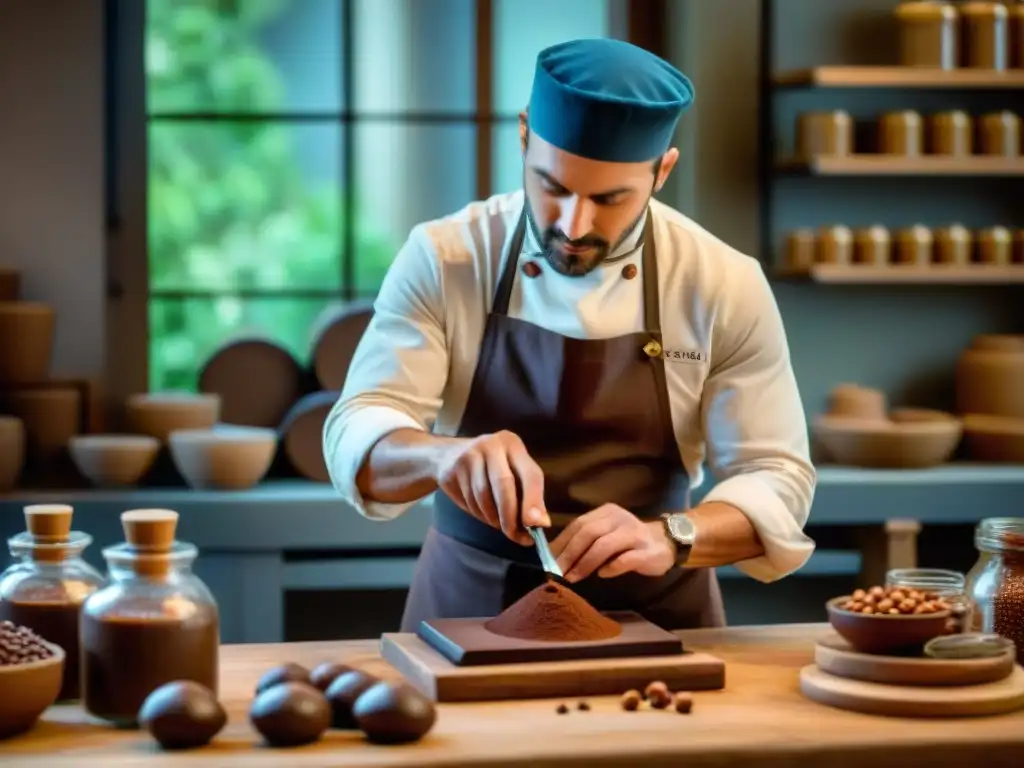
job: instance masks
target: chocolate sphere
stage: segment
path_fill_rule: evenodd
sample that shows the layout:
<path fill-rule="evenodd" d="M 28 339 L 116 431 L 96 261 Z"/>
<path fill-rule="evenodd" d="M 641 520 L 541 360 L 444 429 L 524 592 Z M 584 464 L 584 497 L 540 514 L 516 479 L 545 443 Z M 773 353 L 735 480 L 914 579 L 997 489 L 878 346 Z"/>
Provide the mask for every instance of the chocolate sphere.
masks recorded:
<path fill-rule="evenodd" d="M 271 746 L 284 747 L 305 745 L 316 741 L 330 725 L 331 709 L 323 694 L 308 683 L 291 681 L 274 685 L 257 696 L 250 707 L 249 717 L 253 726 Z"/>
<path fill-rule="evenodd" d="M 381 682 L 369 688 L 360 695 L 353 707 L 353 715 L 359 727 L 371 742 L 379 744 L 399 744 L 417 741 L 429 732 L 436 722 L 436 709 L 432 701 L 408 684 Z"/>
<path fill-rule="evenodd" d="M 143 702 L 138 715 L 139 724 L 149 732 L 162 748 L 170 750 L 194 748 L 208 744 L 227 722 L 227 714 L 212 691 L 199 683 L 185 680 L 169 682 L 152 691 Z"/>
<path fill-rule="evenodd" d="M 352 671 L 352 667 L 344 664 L 332 662 L 323 662 L 315 667 L 310 674 L 310 683 L 320 690 L 325 692 L 332 682 L 341 675 L 347 672 Z"/>
<path fill-rule="evenodd" d="M 352 708 L 359 695 L 378 682 L 377 678 L 358 670 L 354 670 L 342 674 L 333 681 L 326 690 L 326 697 L 332 707 L 332 727 L 338 729 L 354 729 L 358 728 L 352 713 Z"/>
<path fill-rule="evenodd" d="M 310 682 L 310 672 L 304 666 L 290 662 L 269 670 L 261 677 L 256 686 L 255 692 L 257 696 L 274 685 L 286 682 Z"/>

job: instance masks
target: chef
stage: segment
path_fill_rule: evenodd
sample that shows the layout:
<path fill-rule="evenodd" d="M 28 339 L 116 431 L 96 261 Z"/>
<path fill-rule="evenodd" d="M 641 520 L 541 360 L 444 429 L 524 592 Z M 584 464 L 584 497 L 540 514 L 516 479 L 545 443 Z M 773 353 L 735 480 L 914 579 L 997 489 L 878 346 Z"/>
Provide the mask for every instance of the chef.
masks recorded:
<path fill-rule="evenodd" d="M 757 581 L 772 582 L 801 568 L 815 547 L 804 531 L 817 477 L 809 458 L 805 418 L 779 310 L 760 264 L 654 198 L 680 158 L 671 143 L 679 118 L 695 99 L 692 83 L 669 63 L 624 41 L 588 38 L 555 45 L 539 53 L 529 104 L 519 124 L 524 189 L 470 204 L 455 214 L 414 227 L 386 275 L 344 387 L 324 426 L 323 449 L 333 484 L 348 503 L 370 520 L 391 520 L 433 493 L 432 523 L 419 556 L 401 624 L 410 632 L 424 619 L 496 615 L 545 578 L 525 526 L 543 526 L 568 583 L 599 610 L 633 610 L 667 629 L 723 625 L 725 618 L 714 567 L 732 564 Z M 689 503 L 689 489 L 700 485 L 705 461 L 717 482 L 695 507 Z"/>

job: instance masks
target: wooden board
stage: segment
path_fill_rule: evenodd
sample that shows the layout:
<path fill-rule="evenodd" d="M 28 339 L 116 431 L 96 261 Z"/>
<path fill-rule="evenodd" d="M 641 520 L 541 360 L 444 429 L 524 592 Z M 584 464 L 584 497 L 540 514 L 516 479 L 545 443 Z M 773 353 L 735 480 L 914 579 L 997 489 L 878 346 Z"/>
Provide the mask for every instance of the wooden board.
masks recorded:
<path fill-rule="evenodd" d="M 641 689 L 654 680 L 664 681 L 672 690 L 719 690 L 725 687 L 725 663 L 720 659 L 705 653 L 685 652 L 664 656 L 587 659 L 465 666 L 457 666 L 413 633 L 387 633 L 381 637 L 381 654 L 402 676 L 426 695 L 439 702 L 492 701 L 496 700 L 617 695 L 629 689 Z"/>
<path fill-rule="evenodd" d="M 804 696 L 818 703 L 841 709 L 868 714 L 904 717 L 962 717 L 1004 714 L 1024 707 L 1024 669 L 1015 666 L 1010 676 L 996 682 L 979 685 L 957 686 L 915 686 L 891 685 L 841 678 L 823 671 L 815 665 L 808 665 L 800 671 L 800 688 Z"/>
<path fill-rule="evenodd" d="M 604 615 L 622 625 L 621 635 L 605 640 L 582 642 L 563 642 L 533 641 L 507 637 L 490 632 L 485 628 L 486 618 L 441 619 L 422 622 L 417 633 L 420 638 L 456 665 L 463 666 L 567 660 L 590 658 L 612 658 L 673 655 L 683 653 L 683 644 L 678 636 L 655 625 L 633 612 L 609 612 Z"/>
<path fill-rule="evenodd" d="M 997 657 L 977 659 L 934 659 L 926 657 L 909 657 L 874 655 L 857 652 L 839 636 L 833 635 L 818 642 L 815 647 L 815 660 L 819 669 L 836 677 L 895 685 L 936 686 L 959 686 L 985 684 L 1005 679 L 1014 671 L 1015 655 L 1012 650 Z"/>

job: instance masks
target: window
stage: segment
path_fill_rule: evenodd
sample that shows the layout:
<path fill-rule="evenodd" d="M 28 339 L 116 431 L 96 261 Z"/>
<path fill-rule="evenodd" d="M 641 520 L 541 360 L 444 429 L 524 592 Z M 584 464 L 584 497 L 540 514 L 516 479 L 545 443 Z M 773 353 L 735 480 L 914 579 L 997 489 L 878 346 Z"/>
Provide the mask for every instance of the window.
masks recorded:
<path fill-rule="evenodd" d="M 374 296 L 394 255 L 415 223 L 450 213 L 479 197 L 515 189 L 522 183 L 516 116 L 527 100 L 537 51 L 564 38 L 610 35 L 612 0 L 297 0 L 146 0 L 145 39 L 146 132 L 148 141 L 146 235 L 148 254 L 148 385 L 151 390 L 194 390 L 198 370 L 217 346 L 236 336 L 257 335 L 276 340 L 306 362 L 316 319 L 335 304 Z M 479 71 L 491 82 L 476 82 Z"/>

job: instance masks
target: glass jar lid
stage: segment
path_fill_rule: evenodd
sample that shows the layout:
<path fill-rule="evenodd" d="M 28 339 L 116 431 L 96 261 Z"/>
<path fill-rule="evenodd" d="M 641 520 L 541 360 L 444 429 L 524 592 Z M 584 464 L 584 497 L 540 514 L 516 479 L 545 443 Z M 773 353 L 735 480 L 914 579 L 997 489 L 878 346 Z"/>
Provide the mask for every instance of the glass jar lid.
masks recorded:
<path fill-rule="evenodd" d="M 984 519 L 976 526 L 974 539 L 976 548 L 982 552 L 996 553 L 1013 552 L 1024 553 L 1024 518 L 1001 517 Z"/>
<path fill-rule="evenodd" d="M 25 531 L 8 538 L 8 546 L 12 557 L 27 557 L 35 559 L 51 561 L 60 560 L 78 556 L 92 543 L 93 539 L 91 535 L 80 531 L 70 531 L 66 539 L 52 539 L 40 538 L 29 532 Z"/>
<path fill-rule="evenodd" d="M 887 585 L 934 593 L 943 596 L 959 594 L 964 591 L 966 579 L 962 573 L 946 569 L 906 568 L 887 571 L 886 578 Z"/>

